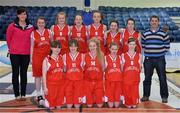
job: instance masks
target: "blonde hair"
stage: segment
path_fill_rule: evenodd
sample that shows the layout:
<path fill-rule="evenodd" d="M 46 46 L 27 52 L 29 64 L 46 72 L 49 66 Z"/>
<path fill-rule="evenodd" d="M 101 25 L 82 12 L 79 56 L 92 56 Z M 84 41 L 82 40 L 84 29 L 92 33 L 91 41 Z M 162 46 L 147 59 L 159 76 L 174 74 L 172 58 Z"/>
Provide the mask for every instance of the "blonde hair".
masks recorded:
<path fill-rule="evenodd" d="M 57 13 L 56 17 L 55 24 L 58 24 L 58 16 L 60 15 L 64 15 L 65 17 L 65 21 L 66 19 L 66 13 L 64 12 L 60 12 L 58 13 Z"/>
<path fill-rule="evenodd" d="M 94 42 L 97 46 L 97 50 L 96 48 L 98 60 L 103 66 L 104 62 L 104 55 L 102 51 L 101 50 L 100 45 L 100 41 L 96 38 L 94 37 L 88 40 L 88 45 L 92 42 Z"/>

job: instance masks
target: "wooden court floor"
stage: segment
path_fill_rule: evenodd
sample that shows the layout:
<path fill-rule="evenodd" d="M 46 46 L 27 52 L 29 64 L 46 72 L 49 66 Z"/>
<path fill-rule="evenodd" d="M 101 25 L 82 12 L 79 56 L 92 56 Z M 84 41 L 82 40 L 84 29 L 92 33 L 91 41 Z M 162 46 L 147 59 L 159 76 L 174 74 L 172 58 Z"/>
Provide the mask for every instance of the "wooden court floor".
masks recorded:
<path fill-rule="evenodd" d="M 35 97 L 30 97 L 25 100 L 26 101 L 21 101 L 13 100 L 1 103 L 0 104 L 0 112 L 4 113 L 7 112 L 11 113 L 14 112 L 18 112 L 22 113 L 29 112 L 27 113 L 44 112 L 50 113 L 63 112 L 99 112 L 103 113 L 108 112 L 132 112 L 143 113 L 147 112 L 156 113 L 180 113 L 180 110 L 176 109 L 166 105 L 166 104 L 159 103 L 154 101 L 144 102 L 139 104 L 138 107 L 139 108 L 128 109 L 123 106 L 123 105 L 118 108 L 108 108 L 106 104 L 105 104 L 103 108 L 87 108 L 84 104 L 81 108 L 77 109 L 74 108 L 70 109 L 65 108 L 67 107 L 60 108 L 62 109 L 57 109 L 49 110 L 45 108 L 39 108 L 35 99 Z"/>

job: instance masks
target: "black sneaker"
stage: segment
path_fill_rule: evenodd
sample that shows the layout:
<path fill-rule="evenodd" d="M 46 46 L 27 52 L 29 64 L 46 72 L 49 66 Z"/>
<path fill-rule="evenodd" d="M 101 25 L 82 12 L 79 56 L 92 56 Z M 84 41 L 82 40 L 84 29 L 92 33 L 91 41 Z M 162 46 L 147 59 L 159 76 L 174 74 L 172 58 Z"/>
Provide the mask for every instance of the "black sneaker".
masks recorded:
<path fill-rule="evenodd" d="M 38 96 L 37 99 L 39 107 L 43 107 L 44 103 L 44 99 L 43 96 Z"/>
<path fill-rule="evenodd" d="M 37 101 L 43 100 L 44 99 L 43 96 L 41 96 L 41 95 L 37 97 Z"/>
<path fill-rule="evenodd" d="M 149 97 L 144 96 L 141 98 L 141 102 L 149 101 Z"/>
<path fill-rule="evenodd" d="M 168 99 L 166 98 L 162 98 L 162 103 L 168 103 Z"/>

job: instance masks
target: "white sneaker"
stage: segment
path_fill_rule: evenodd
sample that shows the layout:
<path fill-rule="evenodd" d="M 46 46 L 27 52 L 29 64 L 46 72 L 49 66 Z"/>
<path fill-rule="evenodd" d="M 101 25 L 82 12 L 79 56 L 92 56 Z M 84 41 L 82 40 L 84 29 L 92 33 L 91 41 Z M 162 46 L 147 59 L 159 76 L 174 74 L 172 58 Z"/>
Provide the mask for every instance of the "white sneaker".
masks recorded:
<path fill-rule="evenodd" d="M 137 108 L 137 106 L 135 105 L 131 106 L 134 108 Z"/>
<path fill-rule="evenodd" d="M 132 107 L 129 105 L 125 105 L 126 107 L 130 109 Z"/>

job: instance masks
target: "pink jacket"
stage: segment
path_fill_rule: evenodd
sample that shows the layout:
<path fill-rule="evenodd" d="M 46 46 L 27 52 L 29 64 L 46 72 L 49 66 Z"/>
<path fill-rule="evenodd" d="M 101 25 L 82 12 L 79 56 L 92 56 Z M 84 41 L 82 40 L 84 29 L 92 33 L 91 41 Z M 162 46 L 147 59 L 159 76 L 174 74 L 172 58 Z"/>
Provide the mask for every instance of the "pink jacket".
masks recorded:
<path fill-rule="evenodd" d="M 27 25 L 25 29 L 23 30 L 21 27 L 14 23 L 12 23 L 8 26 L 6 34 L 6 39 L 10 55 L 11 54 L 16 54 L 25 55 L 29 55 L 30 53 L 30 35 L 34 28 L 31 24 Z"/>

